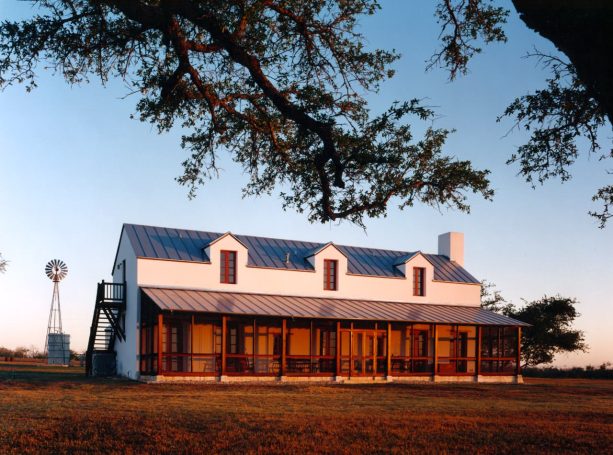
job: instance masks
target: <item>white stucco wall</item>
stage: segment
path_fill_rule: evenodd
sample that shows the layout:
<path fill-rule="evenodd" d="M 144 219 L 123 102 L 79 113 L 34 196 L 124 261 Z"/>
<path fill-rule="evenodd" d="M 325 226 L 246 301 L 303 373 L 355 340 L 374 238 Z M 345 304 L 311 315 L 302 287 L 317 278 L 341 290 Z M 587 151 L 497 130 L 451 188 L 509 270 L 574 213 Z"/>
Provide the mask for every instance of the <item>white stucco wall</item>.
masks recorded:
<path fill-rule="evenodd" d="M 122 233 L 113 272 L 113 281 L 116 283 L 123 283 L 123 262 L 125 259 L 126 297 L 125 330 L 126 338 L 123 342 L 117 339 L 115 343 L 116 359 L 117 371 L 118 375 L 134 379 L 139 379 L 138 343 L 140 339 L 139 330 L 140 307 L 139 302 L 140 295 L 138 291 L 137 278 L 137 260 L 133 249 L 125 233 Z"/>
<path fill-rule="evenodd" d="M 227 236 L 212 244 L 207 251 L 211 263 L 200 263 L 138 258 L 137 279 L 138 286 L 169 287 L 194 289 L 319 297 L 342 298 L 402 302 L 480 306 L 480 285 L 433 281 L 433 266 L 420 254 L 413 257 L 404 266 L 408 272 L 406 278 L 387 278 L 347 274 L 347 258 L 332 245 L 322 250 L 311 259 L 316 271 L 302 271 L 271 269 L 247 266 L 247 249 L 232 236 Z M 220 283 L 219 264 L 221 250 L 237 250 L 237 284 Z M 327 291 L 323 289 L 323 259 L 334 259 L 339 260 L 338 291 Z M 412 267 L 426 267 L 426 295 L 422 297 L 413 296 Z M 137 269 L 130 265 L 128 269 Z"/>

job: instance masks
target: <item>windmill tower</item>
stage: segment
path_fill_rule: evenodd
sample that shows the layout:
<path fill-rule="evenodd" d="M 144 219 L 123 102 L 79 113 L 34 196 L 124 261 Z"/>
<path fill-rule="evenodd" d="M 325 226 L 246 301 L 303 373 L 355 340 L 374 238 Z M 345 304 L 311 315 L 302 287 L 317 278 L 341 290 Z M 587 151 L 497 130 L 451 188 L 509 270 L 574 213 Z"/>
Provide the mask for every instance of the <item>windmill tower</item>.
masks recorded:
<path fill-rule="evenodd" d="M 68 365 L 70 360 L 70 336 L 63 333 L 62 326 L 59 287 L 59 282 L 66 277 L 68 270 L 66 265 L 62 260 L 54 259 L 46 263 L 45 272 L 49 278 L 53 281 L 53 293 L 48 323 L 47 334 L 45 342 L 45 352 L 48 358 L 48 364 Z"/>

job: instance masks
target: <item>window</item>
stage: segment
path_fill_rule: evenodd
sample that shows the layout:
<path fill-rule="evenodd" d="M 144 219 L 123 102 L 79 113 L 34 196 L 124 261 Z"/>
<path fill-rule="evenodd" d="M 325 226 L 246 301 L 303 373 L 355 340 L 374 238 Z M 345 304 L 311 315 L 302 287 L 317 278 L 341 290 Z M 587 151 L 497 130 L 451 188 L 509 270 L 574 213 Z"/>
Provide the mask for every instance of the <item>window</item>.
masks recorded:
<path fill-rule="evenodd" d="M 434 331 L 431 326 L 424 324 L 406 324 L 392 323 L 391 340 L 391 370 L 393 375 L 432 374 L 434 365 L 434 342 L 433 335 Z"/>
<path fill-rule="evenodd" d="M 492 326 L 482 328 L 481 343 L 481 374 L 515 374 L 517 366 L 517 338 L 518 332 L 516 327 L 498 327 Z"/>
<path fill-rule="evenodd" d="M 439 325 L 438 330 L 437 349 L 438 365 L 437 374 L 446 375 L 458 375 L 465 374 L 470 375 L 476 373 L 476 364 L 477 330 L 475 326 Z"/>
<path fill-rule="evenodd" d="M 222 250 L 220 254 L 220 282 L 230 284 L 236 284 L 236 251 L 228 251 Z"/>
<path fill-rule="evenodd" d="M 428 357 L 428 340 L 429 342 L 428 330 L 413 330 L 413 357 Z"/>
<path fill-rule="evenodd" d="M 324 290 L 337 290 L 337 268 L 338 260 L 324 260 Z"/>
<path fill-rule="evenodd" d="M 413 296 L 425 296 L 425 276 L 426 268 L 416 267 L 413 270 Z"/>

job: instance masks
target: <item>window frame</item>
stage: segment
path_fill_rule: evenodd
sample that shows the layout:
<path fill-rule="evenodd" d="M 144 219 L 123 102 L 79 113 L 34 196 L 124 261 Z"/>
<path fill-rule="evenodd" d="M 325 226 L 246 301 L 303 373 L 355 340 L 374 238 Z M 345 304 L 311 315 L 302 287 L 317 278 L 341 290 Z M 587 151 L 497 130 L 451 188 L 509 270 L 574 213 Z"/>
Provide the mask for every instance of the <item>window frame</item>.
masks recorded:
<path fill-rule="evenodd" d="M 324 259 L 324 290 L 331 291 L 338 291 L 338 260 L 334 259 Z M 333 280 L 329 279 L 333 276 Z M 331 269 L 331 264 L 333 266 Z M 332 269 L 332 274 L 330 273 Z"/>
<path fill-rule="evenodd" d="M 220 284 L 237 284 L 237 258 L 238 256 L 237 251 L 233 250 L 220 250 Z M 234 278 L 231 282 L 230 278 L 231 274 Z M 233 257 L 233 261 L 230 260 L 230 257 Z M 232 263 L 232 267 L 230 266 L 231 261 Z M 230 273 L 231 268 L 232 268 L 232 273 Z"/>
<path fill-rule="evenodd" d="M 426 267 L 413 267 L 413 296 L 424 297 L 426 296 Z"/>

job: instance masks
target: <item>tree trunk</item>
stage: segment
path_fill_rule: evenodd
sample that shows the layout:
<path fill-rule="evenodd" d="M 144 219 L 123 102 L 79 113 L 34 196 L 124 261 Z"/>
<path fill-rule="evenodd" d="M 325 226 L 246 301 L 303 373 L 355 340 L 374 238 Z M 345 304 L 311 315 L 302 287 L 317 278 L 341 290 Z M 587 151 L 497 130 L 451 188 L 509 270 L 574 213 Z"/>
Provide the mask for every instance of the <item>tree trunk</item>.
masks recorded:
<path fill-rule="evenodd" d="M 613 122 L 613 1 L 609 0 L 512 0 L 521 18 L 527 26 L 549 40 L 568 57 L 576 69 L 580 79 L 586 86 L 591 96 L 597 100 L 612 124 Z"/>

